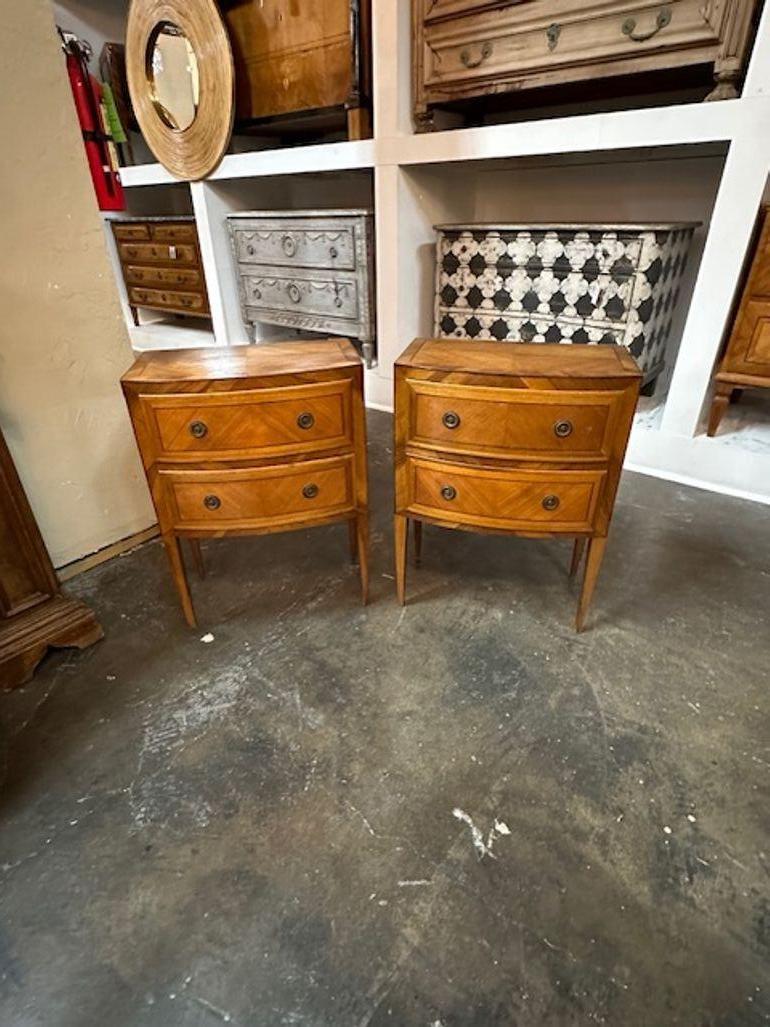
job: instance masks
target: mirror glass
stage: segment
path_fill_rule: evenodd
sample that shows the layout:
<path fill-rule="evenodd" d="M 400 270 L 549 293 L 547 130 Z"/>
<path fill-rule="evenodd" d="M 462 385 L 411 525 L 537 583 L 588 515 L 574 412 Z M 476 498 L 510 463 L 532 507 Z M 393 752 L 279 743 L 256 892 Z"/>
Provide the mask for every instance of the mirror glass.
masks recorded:
<path fill-rule="evenodd" d="M 159 24 L 150 37 L 147 54 L 147 75 L 152 99 L 161 118 L 172 129 L 183 131 L 191 126 L 196 116 L 199 100 L 199 76 L 197 59 L 191 45 L 180 28 L 172 22 L 164 21 Z"/>

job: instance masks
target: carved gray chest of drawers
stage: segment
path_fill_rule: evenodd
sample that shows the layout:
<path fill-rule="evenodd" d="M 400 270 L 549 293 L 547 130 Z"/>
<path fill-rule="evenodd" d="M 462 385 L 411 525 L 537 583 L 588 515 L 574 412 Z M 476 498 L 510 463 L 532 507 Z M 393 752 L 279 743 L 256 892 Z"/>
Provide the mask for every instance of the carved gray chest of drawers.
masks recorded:
<path fill-rule="evenodd" d="M 645 385 L 653 383 L 662 370 L 693 233 L 697 222 L 640 225 L 552 224 L 523 225 L 438 225 L 435 312 L 435 335 L 443 337 L 540 342 L 621 344 L 628 349 L 642 370 Z"/>
<path fill-rule="evenodd" d="M 259 322 L 358 339 L 367 365 L 371 366 L 374 354 L 373 277 L 373 220 L 371 210 L 265 211 L 234 214 L 227 218 L 238 277 L 240 300 L 244 322 L 252 327 Z"/>

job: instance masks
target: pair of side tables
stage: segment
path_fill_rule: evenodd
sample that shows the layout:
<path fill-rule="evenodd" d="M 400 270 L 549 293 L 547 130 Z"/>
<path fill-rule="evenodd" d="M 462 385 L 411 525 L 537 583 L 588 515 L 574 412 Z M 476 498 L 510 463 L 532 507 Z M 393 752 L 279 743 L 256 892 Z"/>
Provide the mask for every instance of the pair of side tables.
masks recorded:
<path fill-rule="evenodd" d="M 582 630 L 600 569 L 641 378 L 637 365 L 624 347 L 415 340 L 395 364 L 396 583 L 399 601 L 404 604 L 408 527 L 412 520 L 418 560 L 423 522 L 450 528 L 542 538 L 573 537 L 572 576 L 586 560 L 575 625 Z M 348 521 L 352 557 L 358 559 L 364 603 L 368 592 L 368 513 L 366 439 L 362 362 L 348 340 L 330 339 L 245 347 L 144 353 L 121 379 L 174 578 L 187 623 L 197 624 L 179 540 L 188 539 L 194 564 L 203 572 L 199 539 L 266 533 Z"/>

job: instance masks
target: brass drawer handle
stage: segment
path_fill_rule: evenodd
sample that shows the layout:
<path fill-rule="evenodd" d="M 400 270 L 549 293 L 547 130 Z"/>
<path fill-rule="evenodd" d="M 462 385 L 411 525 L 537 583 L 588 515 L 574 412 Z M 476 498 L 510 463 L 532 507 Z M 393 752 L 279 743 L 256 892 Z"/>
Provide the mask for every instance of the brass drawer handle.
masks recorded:
<path fill-rule="evenodd" d="M 554 434 L 559 438 L 567 438 L 573 433 L 573 425 L 571 421 L 565 419 L 557 421 L 554 425 Z"/>
<path fill-rule="evenodd" d="M 457 495 L 457 491 L 455 487 L 451 485 L 446 485 L 441 488 L 441 497 L 447 501 L 451 501 L 455 499 Z"/>
<path fill-rule="evenodd" d="M 452 430 L 458 428 L 461 422 L 460 416 L 455 411 L 448 411 L 443 415 L 442 420 L 443 425 L 448 429 Z"/>
<path fill-rule="evenodd" d="M 300 429 L 307 430 L 313 427 L 315 423 L 315 420 L 313 414 L 309 412 L 302 412 L 297 418 L 297 424 Z"/>
<path fill-rule="evenodd" d="M 296 240 L 289 234 L 283 236 L 282 241 L 282 247 L 286 256 L 291 258 L 295 255 L 297 247 Z"/>
<path fill-rule="evenodd" d="M 632 41 L 641 43 L 653 38 L 657 33 L 670 24 L 672 17 L 671 9 L 667 7 L 663 7 L 658 13 L 656 19 L 655 27 L 648 32 L 644 33 L 637 33 L 636 30 L 637 23 L 635 18 L 629 18 L 624 21 L 622 27 L 623 34 L 629 37 Z"/>
<path fill-rule="evenodd" d="M 221 501 L 218 496 L 212 494 L 205 496 L 203 503 L 205 507 L 210 510 L 215 510 L 219 509 L 221 505 Z"/>
<path fill-rule="evenodd" d="M 558 496 L 552 494 L 544 497 L 542 501 L 542 507 L 547 511 L 555 511 L 560 505 L 560 500 Z"/>
<path fill-rule="evenodd" d="M 485 41 L 481 46 L 478 58 L 472 58 L 470 49 L 466 48 L 461 51 L 460 59 L 465 68 L 472 69 L 480 66 L 483 62 L 489 58 L 492 53 L 493 48 L 491 42 Z"/>
<path fill-rule="evenodd" d="M 547 28 L 546 33 L 549 51 L 553 52 L 556 48 L 560 39 L 561 27 L 559 23 L 554 22 Z"/>
<path fill-rule="evenodd" d="M 208 431 L 207 425 L 201 421 L 195 421 L 190 424 L 189 430 L 192 436 L 197 439 L 202 439 L 207 435 Z"/>
<path fill-rule="evenodd" d="M 296 284 L 292 282 L 287 287 L 287 292 L 290 299 L 295 303 L 299 303 L 301 299 L 301 292 L 299 288 Z"/>
<path fill-rule="evenodd" d="M 302 490 L 302 494 L 304 498 L 309 499 L 313 499 L 318 496 L 319 488 L 315 483 L 311 483 L 304 486 Z"/>

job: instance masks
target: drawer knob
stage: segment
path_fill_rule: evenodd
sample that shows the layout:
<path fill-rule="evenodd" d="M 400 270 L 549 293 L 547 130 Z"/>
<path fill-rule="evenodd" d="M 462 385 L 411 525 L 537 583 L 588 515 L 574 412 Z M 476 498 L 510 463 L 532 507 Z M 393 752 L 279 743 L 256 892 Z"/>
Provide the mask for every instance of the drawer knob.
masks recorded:
<path fill-rule="evenodd" d="M 303 497 L 307 499 L 312 499 L 318 496 L 319 488 L 315 483 L 311 483 L 304 486 L 302 490 Z"/>
<path fill-rule="evenodd" d="M 542 501 L 542 507 L 547 511 L 555 511 L 560 506 L 560 501 L 558 496 L 552 494 L 544 497 Z"/>
<path fill-rule="evenodd" d="M 297 246 L 295 239 L 289 234 L 283 236 L 282 241 L 282 245 L 284 252 L 287 257 L 292 257 L 295 255 Z"/>
<path fill-rule="evenodd" d="M 211 494 L 204 497 L 204 503 L 205 507 L 210 510 L 215 510 L 219 509 L 221 505 L 221 501 L 218 496 Z"/>
<path fill-rule="evenodd" d="M 297 424 L 300 429 L 308 430 L 314 426 L 315 422 L 313 414 L 309 412 L 302 412 L 297 418 Z"/>
<path fill-rule="evenodd" d="M 442 420 L 443 425 L 448 429 L 452 430 L 458 428 L 461 422 L 460 416 L 455 411 L 448 411 L 443 415 Z"/>
<path fill-rule="evenodd" d="M 451 485 L 446 485 L 441 488 L 441 495 L 443 499 L 447 501 L 451 501 L 455 499 L 457 495 L 457 491 L 455 487 Z"/>
<path fill-rule="evenodd" d="M 290 299 L 295 303 L 299 303 L 301 299 L 301 293 L 299 287 L 294 283 L 290 283 L 287 287 L 287 292 Z"/>
<path fill-rule="evenodd" d="M 623 22 L 622 29 L 623 34 L 629 37 L 632 41 L 641 43 L 653 38 L 657 33 L 670 24 L 672 17 L 671 9 L 667 7 L 662 7 L 657 15 L 654 28 L 647 32 L 636 32 L 637 23 L 635 18 L 630 17 Z"/>
<path fill-rule="evenodd" d="M 554 434 L 559 438 L 567 438 L 573 433 L 573 426 L 572 422 L 566 419 L 557 421 L 554 425 Z"/>
<path fill-rule="evenodd" d="M 208 431 L 207 425 L 201 421 L 195 421 L 190 424 L 190 434 L 197 439 L 202 439 L 207 435 Z"/>
<path fill-rule="evenodd" d="M 466 68 L 471 69 L 478 67 L 491 56 L 493 48 L 491 42 L 485 41 L 480 48 L 478 57 L 472 57 L 470 49 L 466 48 L 461 51 L 460 58 L 462 63 Z"/>

